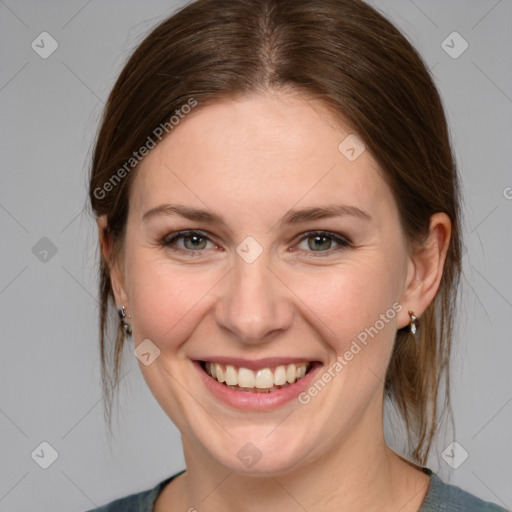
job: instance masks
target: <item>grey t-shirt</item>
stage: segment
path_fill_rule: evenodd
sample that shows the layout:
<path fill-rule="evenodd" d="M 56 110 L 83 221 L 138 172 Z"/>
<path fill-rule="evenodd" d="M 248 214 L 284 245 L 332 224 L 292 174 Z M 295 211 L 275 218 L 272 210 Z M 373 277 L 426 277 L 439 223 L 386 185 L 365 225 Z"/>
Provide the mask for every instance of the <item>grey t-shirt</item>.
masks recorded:
<path fill-rule="evenodd" d="M 507 512 L 505 509 L 493 503 L 484 501 L 458 487 L 444 483 L 439 477 L 428 468 L 422 468 L 430 477 L 429 488 L 419 512 Z M 158 483 L 154 488 L 113 501 L 101 507 L 86 512 L 153 512 L 153 507 L 159 493 L 172 479 L 185 472 L 184 470 Z"/>

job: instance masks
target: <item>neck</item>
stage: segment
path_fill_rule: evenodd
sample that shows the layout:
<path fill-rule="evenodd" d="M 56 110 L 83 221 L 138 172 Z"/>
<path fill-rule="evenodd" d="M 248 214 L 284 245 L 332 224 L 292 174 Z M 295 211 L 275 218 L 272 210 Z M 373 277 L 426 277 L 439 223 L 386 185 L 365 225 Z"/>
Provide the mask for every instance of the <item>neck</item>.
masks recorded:
<path fill-rule="evenodd" d="M 162 501 L 166 501 L 168 510 L 180 505 L 179 509 L 206 512 L 222 510 L 228 512 L 243 510 L 249 512 L 277 509 L 283 512 L 306 510 L 310 512 L 349 510 L 353 512 L 384 511 L 418 512 L 427 490 L 430 478 L 404 459 L 398 456 L 387 447 L 381 422 L 371 417 L 372 432 L 360 424 L 338 442 L 330 444 L 330 449 L 312 461 L 284 474 L 275 475 L 270 473 L 257 477 L 240 474 L 217 464 L 214 460 L 199 453 L 197 447 L 183 439 L 187 470 L 181 477 L 180 485 L 175 485 L 173 495 L 162 496 Z"/>

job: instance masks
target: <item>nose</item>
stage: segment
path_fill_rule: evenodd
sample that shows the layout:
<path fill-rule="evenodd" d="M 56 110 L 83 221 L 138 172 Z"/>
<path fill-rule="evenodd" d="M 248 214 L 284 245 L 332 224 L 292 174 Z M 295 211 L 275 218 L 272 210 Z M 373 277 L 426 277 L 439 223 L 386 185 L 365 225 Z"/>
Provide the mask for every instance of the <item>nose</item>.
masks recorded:
<path fill-rule="evenodd" d="M 215 309 L 217 323 L 223 328 L 235 334 L 238 342 L 250 345 L 263 344 L 271 341 L 279 334 L 289 328 L 293 320 L 293 309 L 290 300 L 290 291 L 279 277 L 278 271 L 270 269 L 265 252 L 252 263 L 248 263 L 239 257 L 235 258 L 234 267 L 225 278 L 223 290 Z"/>

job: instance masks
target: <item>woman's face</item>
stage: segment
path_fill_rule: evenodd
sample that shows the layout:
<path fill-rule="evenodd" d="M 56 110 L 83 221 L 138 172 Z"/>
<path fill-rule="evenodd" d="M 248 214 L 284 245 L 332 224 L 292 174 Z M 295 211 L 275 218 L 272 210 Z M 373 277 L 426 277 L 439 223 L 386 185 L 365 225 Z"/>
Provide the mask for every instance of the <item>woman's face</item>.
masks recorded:
<path fill-rule="evenodd" d="M 339 128 L 320 103 L 278 93 L 258 95 L 196 108 L 141 162 L 132 185 L 122 270 L 115 282 L 117 304 L 126 304 L 132 326 L 134 344 L 143 355 L 139 366 L 154 396 L 182 433 L 186 456 L 248 474 L 285 473 L 349 443 L 370 443 L 381 435 L 383 383 L 397 329 L 408 324 L 407 288 L 412 268 L 394 199 L 369 151 L 359 146 L 349 127 Z M 199 362 L 220 363 L 224 378 L 235 379 L 246 391 L 235 390 L 207 375 Z M 286 375 L 293 382 L 293 365 L 315 363 L 303 379 L 270 392 L 265 391 Z M 179 237 L 177 233 L 188 229 L 200 232 Z"/>

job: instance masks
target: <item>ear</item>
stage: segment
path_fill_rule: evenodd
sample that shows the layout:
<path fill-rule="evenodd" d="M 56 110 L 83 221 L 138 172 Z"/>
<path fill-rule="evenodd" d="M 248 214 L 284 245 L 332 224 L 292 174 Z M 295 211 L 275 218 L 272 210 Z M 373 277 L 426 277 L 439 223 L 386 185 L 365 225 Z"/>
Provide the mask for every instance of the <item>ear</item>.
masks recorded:
<path fill-rule="evenodd" d="M 124 274 L 122 261 L 114 260 L 112 250 L 113 243 L 111 234 L 108 230 L 106 215 L 102 215 L 98 219 L 97 223 L 100 247 L 101 253 L 104 260 L 109 269 L 110 278 L 115 298 L 116 304 L 120 307 L 123 305 L 128 305 L 128 299 L 124 285 Z"/>
<path fill-rule="evenodd" d="M 412 311 L 416 317 L 420 318 L 429 305 L 434 299 L 439 287 L 442 276 L 451 235 L 451 221 L 446 213 L 439 212 L 431 215 L 428 237 L 422 246 L 414 248 L 408 262 L 408 268 L 405 288 L 400 303 L 404 306 L 397 325 L 398 329 L 404 327 L 410 323 L 410 317 L 407 311 Z"/>

